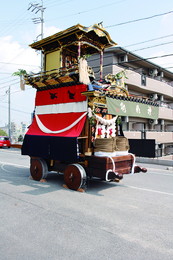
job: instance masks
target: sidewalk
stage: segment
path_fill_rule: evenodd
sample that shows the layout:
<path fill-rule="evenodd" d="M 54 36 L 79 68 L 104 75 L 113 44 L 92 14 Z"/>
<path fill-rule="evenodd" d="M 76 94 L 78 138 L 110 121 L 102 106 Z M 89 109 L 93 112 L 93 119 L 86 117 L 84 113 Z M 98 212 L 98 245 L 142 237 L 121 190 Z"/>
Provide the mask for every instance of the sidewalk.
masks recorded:
<path fill-rule="evenodd" d="M 148 158 L 140 157 L 136 157 L 136 162 L 149 164 L 153 164 L 166 166 L 173 170 L 173 160 L 172 156 L 168 156 L 170 157 L 154 158 Z"/>

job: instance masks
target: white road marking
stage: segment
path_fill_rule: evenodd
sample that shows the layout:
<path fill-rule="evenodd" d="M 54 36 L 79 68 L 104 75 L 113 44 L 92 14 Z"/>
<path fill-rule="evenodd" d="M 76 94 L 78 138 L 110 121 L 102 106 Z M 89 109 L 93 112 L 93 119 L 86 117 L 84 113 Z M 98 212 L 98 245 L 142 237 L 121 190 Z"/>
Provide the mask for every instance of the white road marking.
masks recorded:
<path fill-rule="evenodd" d="M 155 193 L 162 194 L 166 195 L 173 196 L 173 193 L 164 192 L 156 190 L 143 188 L 133 186 L 125 185 L 125 187 L 131 188 L 133 189 L 146 191 Z M 25 168 L 29 168 L 29 166 L 25 166 L 23 165 L 17 164 L 6 162 L 4 162 L 0 161 L 0 165 L 1 163 L 4 167 L 4 165 L 8 165 L 20 167 Z M 167 175 L 172 176 L 171 174 L 160 174 L 163 175 Z M 157 174 L 159 174 L 158 172 Z"/>
<path fill-rule="evenodd" d="M 0 164 L 5 165 L 10 165 L 20 167 L 29 168 L 29 166 L 25 166 L 23 165 L 17 164 L 6 162 L 4 162 L 0 161 Z"/>
<path fill-rule="evenodd" d="M 158 175 L 169 176 L 173 177 L 173 175 L 172 170 L 170 173 L 169 170 L 164 170 L 163 168 L 163 171 L 167 171 L 169 173 L 164 173 L 152 172 L 148 174 L 154 174 Z M 151 167 L 150 170 L 152 171 Z M 160 170 L 160 169 L 159 168 L 159 170 Z"/>
<path fill-rule="evenodd" d="M 160 194 L 168 195 L 173 196 L 173 193 L 164 192 L 156 190 L 143 188 L 133 186 L 125 185 L 125 187 L 128 187 L 134 189 L 146 191 Z"/>

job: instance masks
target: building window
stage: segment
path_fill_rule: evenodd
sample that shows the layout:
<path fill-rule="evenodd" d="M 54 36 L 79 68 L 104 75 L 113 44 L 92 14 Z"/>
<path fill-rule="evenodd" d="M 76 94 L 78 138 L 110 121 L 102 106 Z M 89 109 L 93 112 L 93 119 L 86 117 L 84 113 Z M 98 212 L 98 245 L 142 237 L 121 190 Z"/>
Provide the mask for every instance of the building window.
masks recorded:
<path fill-rule="evenodd" d="M 142 86 L 146 86 L 146 75 L 142 74 L 141 77 L 141 84 Z"/>

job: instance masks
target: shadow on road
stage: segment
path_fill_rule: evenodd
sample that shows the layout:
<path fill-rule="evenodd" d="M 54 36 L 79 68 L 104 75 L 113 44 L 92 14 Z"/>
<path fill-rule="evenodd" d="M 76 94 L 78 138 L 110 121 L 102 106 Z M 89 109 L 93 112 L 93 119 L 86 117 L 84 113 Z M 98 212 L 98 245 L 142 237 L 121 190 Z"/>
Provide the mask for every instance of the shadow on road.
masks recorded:
<path fill-rule="evenodd" d="M 35 181 L 31 179 L 30 174 L 29 167 L 27 168 L 17 167 L 9 165 L 0 165 L 0 183 L 7 182 L 12 185 L 19 186 L 23 186 L 22 189 L 22 193 L 24 193 L 34 195 L 39 195 L 51 192 L 58 191 L 63 189 L 66 193 L 66 191 L 74 192 L 73 190 L 65 189 L 63 186 L 64 182 L 64 178 L 63 174 L 59 174 L 55 172 L 48 173 L 47 177 L 45 182 L 41 182 Z M 86 184 L 85 190 L 88 194 L 92 194 L 100 196 L 103 196 L 99 193 L 103 190 L 108 189 L 112 187 L 116 188 L 117 186 L 119 187 L 124 186 L 120 184 L 122 183 L 108 182 L 101 181 L 97 179 L 92 179 L 87 181 L 87 186 Z"/>

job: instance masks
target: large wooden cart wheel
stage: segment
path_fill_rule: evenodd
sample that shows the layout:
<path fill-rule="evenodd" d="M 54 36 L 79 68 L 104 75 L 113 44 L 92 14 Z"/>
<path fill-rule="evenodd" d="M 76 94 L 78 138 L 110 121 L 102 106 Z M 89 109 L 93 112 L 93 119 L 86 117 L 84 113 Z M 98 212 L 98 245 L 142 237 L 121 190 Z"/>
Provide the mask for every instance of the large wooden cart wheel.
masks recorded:
<path fill-rule="evenodd" d="M 85 185 L 86 181 L 86 173 L 83 167 L 79 164 L 71 164 L 67 166 L 64 172 L 64 179 L 65 183 L 69 189 L 76 190 L 80 189 L 81 188 Z"/>
<path fill-rule="evenodd" d="M 35 159 L 31 158 L 30 167 L 30 171 L 31 175 L 34 180 L 39 181 L 42 179 L 45 179 L 47 177 L 48 169 L 46 162 L 42 159 Z"/>

